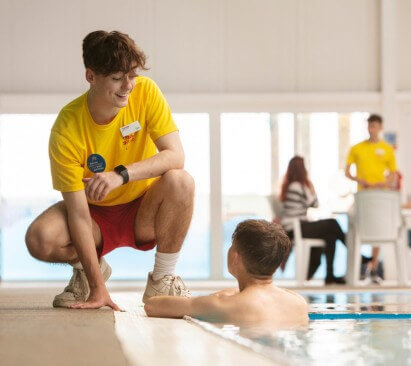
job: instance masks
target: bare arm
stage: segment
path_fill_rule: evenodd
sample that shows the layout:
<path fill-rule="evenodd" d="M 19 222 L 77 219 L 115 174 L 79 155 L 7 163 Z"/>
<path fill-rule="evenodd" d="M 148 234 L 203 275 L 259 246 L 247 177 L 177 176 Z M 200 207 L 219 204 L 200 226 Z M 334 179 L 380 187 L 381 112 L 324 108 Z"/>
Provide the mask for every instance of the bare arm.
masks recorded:
<path fill-rule="evenodd" d="M 183 169 L 185 157 L 179 134 L 178 132 L 172 132 L 172 133 L 162 136 L 154 142 L 159 152 L 155 155 L 149 158 L 132 164 L 127 167 L 129 171 L 130 181 L 134 181 L 139 180 L 156 177 L 161 175 L 172 169 Z"/>
<path fill-rule="evenodd" d="M 194 317 L 217 321 L 226 318 L 233 308 L 235 301 L 231 300 L 232 296 L 220 296 L 211 295 L 187 299 L 187 298 L 168 296 L 162 296 L 150 298 L 145 305 L 146 314 L 151 317 L 181 318 L 186 315 Z"/>
<path fill-rule="evenodd" d="M 352 175 L 350 171 L 351 164 L 346 166 L 345 174 L 347 178 L 351 179 L 351 180 L 355 181 L 364 188 L 394 188 L 396 184 L 397 175 L 396 171 L 390 171 L 389 175 L 387 177 L 385 182 L 377 183 L 372 184 L 364 180 L 358 178 Z"/>
<path fill-rule="evenodd" d="M 347 164 L 346 167 L 345 172 L 345 176 L 351 180 L 355 181 L 356 182 L 364 188 L 369 188 L 370 186 L 370 185 L 367 181 L 360 179 L 357 177 L 352 175 L 350 169 L 352 164 Z"/>
<path fill-rule="evenodd" d="M 387 176 L 385 181 L 373 184 L 370 184 L 370 188 L 375 188 L 386 189 L 384 188 L 396 190 L 397 180 L 398 177 L 396 172 L 389 172 L 389 173 Z"/>
<path fill-rule="evenodd" d="M 184 152 L 178 132 L 173 132 L 159 138 L 154 142 L 159 152 L 155 155 L 147 159 L 126 166 L 129 174 L 129 181 L 136 181 L 160 176 L 170 170 L 175 169 L 182 169 L 184 166 Z M 123 178 L 116 173 L 111 171 L 96 174 L 91 178 L 82 179 L 86 184 L 86 194 L 88 198 L 94 201 L 101 201 L 113 190 L 121 186 L 123 182 Z"/>
<path fill-rule="evenodd" d="M 90 295 L 87 302 L 89 306 L 82 306 L 85 304 L 73 305 L 74 308 L 83 307 L 89 307 L 98 308 L 107 305 L 116 310 L 120 310 L 117 305 L 112 302 L 107 291 L 98 262 L 95 244 L 92 232 L 92 222 L 86 197 L 83 189 L 82 191 L 62 193 L 67 208 L 68 216 L 68 223 L 71 239 L 78 255 L 79 259 L 82 264 L 90 286 Z"/>
<path fill-rule="evenodd" d="M 396 188 L 398 185 L 399 176 L 397 172 L 398 171 L 390 171 L 389 175 L 387 177 L 387 186 L 392 189 L 396 189 Z"/>
<path fill-rule="evenodd" d="M 357 178 L 352 175 L 350 169 L 352 164 L 347 164 L 345 170 L 345 176 L 351 180 L 356 181 L 357 181 Z"/>

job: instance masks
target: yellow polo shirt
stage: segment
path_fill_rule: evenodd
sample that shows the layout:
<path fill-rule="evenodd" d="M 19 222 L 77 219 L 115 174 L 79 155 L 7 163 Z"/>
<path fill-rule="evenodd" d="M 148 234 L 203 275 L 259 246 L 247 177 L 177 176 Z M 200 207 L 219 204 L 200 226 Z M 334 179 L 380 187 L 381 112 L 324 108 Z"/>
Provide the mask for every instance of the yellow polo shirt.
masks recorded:
<path fill-rule="evenodd" d="M 113 171 L 114 167 L 121 164 L 126 165 L 149 158 L 157 153 L 154 141 L 167 134 L 178 130 L 174 122 L 169 106 L 157 85 L 148 77 L 138 76 L 133 90 L 129 97 L 128 105 L 120 110 L 116 117 L 107 125 L 98 125 L 93 120 L 87 106 L 87 92 L 64 107 L 59 114 L 52 128 L 49 143 L 49 152 L 52 180 L 54 189 L 63 192 L 79 191 L 85 188 L 82 178 L 92 177 L 95 173 Z M 91 203 L 103 206 L 110 206 L 129 202 L 142 195 L 156 178 L 152 178 L 128 183 L 110 192 L 103 201 Z M 128 125 L 140 130 L 131 133 L 124 137 L 119 129 Z"/>
<path fill-rule="evenodd" d="M 371 183 L 381 183 L 386 181 L 386 175 L 387 171 L 391 172 L 395 172 L 397 169 L 394 151 L 391 145 L 384 141 L 373 142 L 366 140 L 353 146 L 350 151 L 347 158 L 347 165 L 356 164 L 357 177 Z M 361 189 L 360 184 L 357 189 Z"/>

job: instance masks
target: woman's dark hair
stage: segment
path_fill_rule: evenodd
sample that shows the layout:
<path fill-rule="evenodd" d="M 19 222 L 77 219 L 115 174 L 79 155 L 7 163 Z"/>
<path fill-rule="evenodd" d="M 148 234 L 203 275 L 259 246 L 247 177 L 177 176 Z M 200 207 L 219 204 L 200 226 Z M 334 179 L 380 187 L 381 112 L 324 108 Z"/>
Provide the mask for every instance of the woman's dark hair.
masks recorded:
<path fill-rule="evenodd" d="M 100 30 L 89 33 L 83 40 L 83 58 L 85 67 L 89 68 L 98 74 L 106 76 L 118 72 L 128 73 L 135 68 L 147 70 L 145 66 L 146 58 L 145 54 L 138 48 L 133 40 L 126 34 L 116 31 L 108 32 Z"/>
<path fill-rule="evenodd" d="M 294 182 L 298 182 L 308 187 L 312 187 L 312 183 L 308 178 L 308 173 L 305 167 L 304 161 L 303 157 L 298 156 L 294 156 L 290 161 L 288 165 L 287 171 L 284 177 L 281 189 L 280 197 L 281 201 L 284 201 L 286 197 L 286 193 L 289 185 Z"/>

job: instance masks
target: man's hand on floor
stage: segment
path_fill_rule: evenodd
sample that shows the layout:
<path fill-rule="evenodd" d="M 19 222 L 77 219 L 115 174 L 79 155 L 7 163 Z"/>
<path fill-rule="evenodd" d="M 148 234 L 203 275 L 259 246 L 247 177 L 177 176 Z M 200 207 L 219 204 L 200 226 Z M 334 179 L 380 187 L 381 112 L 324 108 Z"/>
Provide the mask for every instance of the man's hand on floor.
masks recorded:
<path fill-rule="evenodd" d="M 97 309 L 102 307 L 107 306 L 111 308 L 116 311 L 122 311 L 111 299 L 108 292 L 105 288 L 104 290 L 91 290 L 90 294 L 86 302 L 74 304 L 69 306 L 69 308 L 76 309 Z"/>

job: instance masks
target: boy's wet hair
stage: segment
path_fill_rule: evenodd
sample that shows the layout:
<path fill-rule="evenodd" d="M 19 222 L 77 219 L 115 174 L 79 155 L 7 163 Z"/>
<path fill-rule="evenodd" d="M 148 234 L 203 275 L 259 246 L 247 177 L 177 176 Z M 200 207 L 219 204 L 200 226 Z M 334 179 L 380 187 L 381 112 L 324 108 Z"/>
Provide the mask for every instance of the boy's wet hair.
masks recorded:
<path fill-rule="evenodd" d="M 116 31 L 108 32 L 100 30 L 89 33 L 83 40 L 83 59 L 85 67 L 89 68 L 98 74 L 106 76 L 118 72 L 122 72 L 127 73 L 136 68 L 139 69 L 148 70 L 145 66 L 146 60 L 145 54 L 138 48 L 133 40 L 126 34 Z"/>
<path fill-rule="evenodd" d="M 291 243 L 287 235 L 284 230 L 280 225 L 263 220 L 246 220 L 238 224 L 232 236 L 234 248 L 240 255 L 243 261 L 245 268 L 249 274 L 256 276 L 272 276 L 281 263 L 288 255 L 291 248 Z"/>
<path fill-rule="evenodd" d="M 376 122 L 380 124 L 384 123 L 383 122 L 383 118 L 380 115 L 376 114 L 371 114 L 368 118 L 368 120 L 367 118 L 368 123 Z"/>

